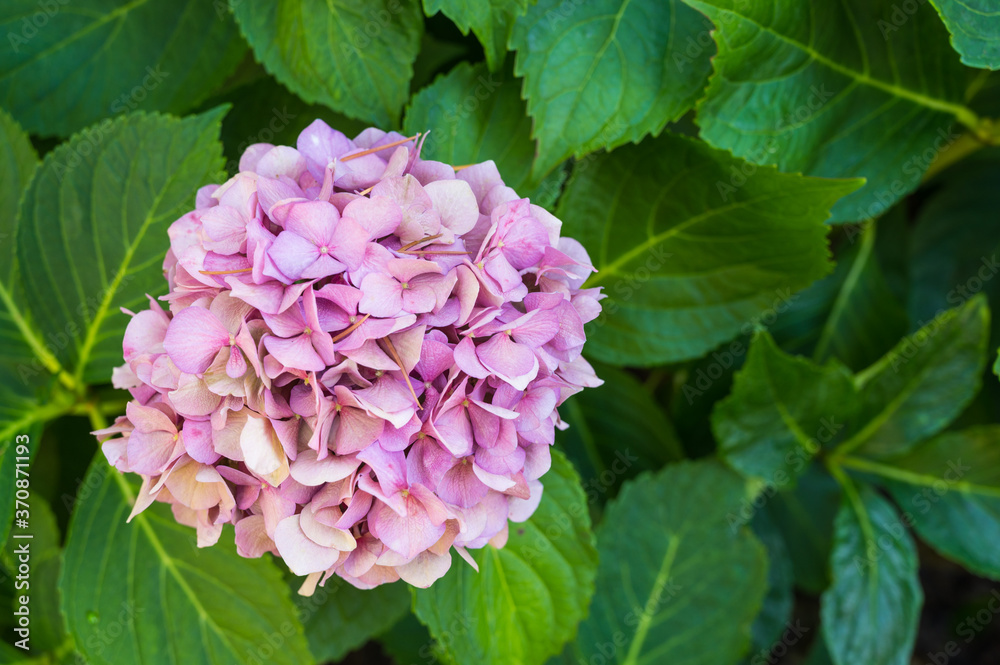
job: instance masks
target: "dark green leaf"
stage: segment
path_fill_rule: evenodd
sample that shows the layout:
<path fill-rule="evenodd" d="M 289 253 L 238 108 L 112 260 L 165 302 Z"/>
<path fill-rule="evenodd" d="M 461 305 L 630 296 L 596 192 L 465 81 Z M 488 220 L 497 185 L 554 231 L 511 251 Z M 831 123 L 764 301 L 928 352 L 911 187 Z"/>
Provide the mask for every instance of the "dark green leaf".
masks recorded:
<path fill-rule="evenodd" d="M 158 665 L 164 662 L 181 662 L 187 665 L 260 662 L 294 665 L 312 662 L 287 586 L 278 571 L 266 560 L 244 559 L 236 554 L 232 528 L 225 529 L 222 540 L 211 548 L 197 549 L 193 530 L 177 523 L 167 505 L 158 503 L 125 524 L 138 488 L 113 469 L 98 455 L 82 484 L 81 497 L 70 524 L 60 585 L 65 618 L 78 647 L 92 665 Z"/>
<path fill-rule="evenodd" d="M 559 192 L 561 178 L 547 178 L 540 184 L 531 178 L 531 165 L 536 148 L 530 136 L 531 122 L 525 114 L 525 106 L 520 97 L 520 82 L 507 73 L 488 71 L 483 65 L 473 66 L 461 63 L 415 95 L 407 109 L 404 125 L 407 135 L 430 131 L 421 150 L 421 157 L 456 165 L 466 165 L 493 159 L 506 183 L 522 196 L 552 201 Z"/>
<path fill-rule="evenodd" d="M 668 121 L 678 119 L 691 108 L 705 86 L 715 48 L 709 36 L 710 24 L 678 0 L 599 0 L 583 3 L 578 0 L 539 0 L 517 24 L 510 44 L 517 50 L 516 73 L 525 78 L 524 94 L 534 123 L 534 135 L 540 146 L 534 173 L 542 175 L 570 156 L 581 156 L 602 148 L 612 148 L 660 133 Z"/>
<path fill-rule="evenodd" d="M 341 660 L 345 655 L 392 626 L 410 610 L 411 596 L 407 586 L 404 582 L 383 585 L 370 590 L 357 589 L 338 577 L 333 577 L 322 587 L 318 587 L 312 597 L 296 599 L 295 603 L 299 611 L 311 652 L 319 662 L 333 662 Z M 301 579 L 297 579 L 296 584 L 301 583 Z"/>
<path fill-rule="evenodd" d="M 833 222 L 873 219 L 918 185 L 935 153 L 958 137 L 951 129 L 956 121 L 977 126 L 977 116 L 962 104 L 967 75 L 947 42 L 947 34 L 934 12 L 916 11 L 898 26 L 889 22 L 896 0 L 847 0 L 841 3 L 824 0 L 781 0 L 775 3 L 740 0 L 685 0 L 715 21 L 719 54 L 714 60 L 715 73 L 697 111 L 703 137 L 712 144 L 757 163 L 775 164 L 783 171 L 830 177 L 865 176 L 866 186 L 833 208 Z"/>
<path fill-rule="evenodd" d="M 797 486 L 785 492 L 777 492 L 766 501 L 765 508 L 774 523 L 782 533 L 791 558 L 796 586 L 809 593 L 818 594 L 826 588 L 829 582 L 828 566 L 832 544 L 833 525 L 841 499 L 840 485 L 815 461 L 807 469 Z"/>
<path fill-rule="evenodd" d="M 75 0 L 68 6 L 64 0 L 42 3 L 35 0 L 6 0 L 0 10 L 0 33 L 6 34 L 11 47 L 0 50 L 0 101 L 31 133 L 68 135 L 101 119 L 133 110 L 183 112 L 197 105 L 236 68 L 247 48 L 223 3 L 204 0 L 142 0 L 126 3 L 116 0 Z"/>
<path fill-rule="evenodd" d="M 885 480 L 893 496 L 919 535 L 942 554 L 957 561 L 979 575 L 1000 580 L 1000 553 L 996 546 L 1000 538 L 1000 426 L 988 425 L 939 435 L 903 455 L 877 461 L 849 457 L 843 460 L 844 466 L 880 476 Z"/>
<path fill-rule="evenodd" d="M 30 457 L 37 449 L 37 441 L 40 435 L 39 423 L 55 415 L 65 406 L 58 400 L 45 398 L 45 393 L 53 381 L 48 370 L 58 365 L 27 318 L 24 308 L 24 295 L 15 252 L 16 215 L 20 196 L 35 170 L 38 160 L 27 136 L 6 112 L 0 109 L 0 548 L 6 540 L 13 516 L 18 443 L 29 441 Z M 43 356 L 48 364 L 41 362 Z M 23 435 L 28 439 L 17 439 Z"/>
<path fill-rule="evenodd" d="M 970 66 L 988 69 L 1000 69 L 1000 9 L 991 0 L 931 0 L 932 4 L 937 8 L 951 35 L 952 46 L 961 54 L 962 62 Z M 908 14 L 897 8 L 893 18 L 897 20 L 905 20 Z"/>
<path fill-rule="evenodd" d="M 585 390 L 560 406 L 560 416 L 571 427 L 557 436 L 561 446 L 581 474 L 585 492 L 591 504 L 614 496 L 623 482 L 647 470 L 657 470 L 669 462 L 684 459 L 683 451 L 673 427 L 661 407 L 636 379 L 623 370 L 597 364 L 594 369 L 605 384 L 598 388 Z"/>
<path fill-rule="evenodd" d="M 717 404 L 712 416 L 713 431 L 719 444 L 720 454 L 731 466 L 744 475 L 761 479 L 780 488 L 794 482 L 825 443 L 832 441 L 858 406 L 858 393 L 848 370 L 835 361 L 822 366 L 804 358 L 787 355 L 779 349 L 765 330 L 756 335 L 751 344 L 746 364 L 736 373 L 732 394 Z"/>
<path fill-rule="evenodd" d="M 978 391 L 986 364 L 987 340 L 989 332 L 989 311 L 982 296 L 977 296 L 960 306 L 944 312 L 915 333 L 905 338 L 884 357 L 855 377 L 862 396 L 862 405 L 857 417 L 858 428 L 837 450 L 840 455 L 856 450 L 863 455 L 878 457 L 906 452 L 920 441 L 942 430 L 968 405 Z"/>
<path fill-rule="evenodd" d="M 980 151 L 943 172 L 928 183 L 932 193 L 921 206 L 911 233 L 909 272 L 911 285 L 908 306 L 911 319 L 922 323 L 929 321 L 944 309 L 959 305 L 978 292 L 986 294 L 994 311 L 1000 306 L 1000 280 L 996 277 L 1000 269 L 1000 221 L 995 213 L 1000 205 L 1000 193 L 993 185 L 1000 176 L 1000 149 L 990 148 Z M 1000 329 L 992 335 L 993 344 L 1000 344 Z"/>
<path fill-rule="evenodd" d="M 553 451 L 553 467 L 543 478 L 544 490 L 540 507 L 527 522 L 510 525 L 510 538 L 502 550 L 490 546 L 470 552 L 480 566 L 478 573 L 463 561 L 456 561 L 447 575 L 428 589 L 415 591 L 415 613 L 459 664 L 480 663 L 484 665 L 538 665 L 560 651 L 564 643 L 576 634 L 577 625 L 586 613 L 592 593 L 597 562 L 586 504 L 578 477 L 571 464 L 557 451 Z"/>
<path fill-rule="evenodd" d="M 529 0 L 423 0 L 424 8 L 429 16 L 441 11 L 459 27 L 463 34 L 468 34 L 470 28 L 482 44 L 489 69 L 496 71 L 502 67 L 507 51 L 507 45 L 516 19 L 525 13 Z"/>
<path fill-rule="evenodd" d="M 588 280 L 587 286 L 605 286 L 604 314 L 588 326 L 588 350 L 594 357 L 613 364 L 646 366 L 695 358 L 783 310 L 793 292 L 820 278 L 830 269 L 824 222 L 833 203 L 859 186 L 857 181 L 822 180 L 780 173 L 771 167 L 755 167 L 696 141 L 669 134 L 578 164 L 561 200 L 556 215 L 565 221 L 564 232 L 583 242 L 599 272 Z"/>
<path fill-rule="evenodd" d="M 624 486 L 618 497 L 610 503 L 598 533 L 600 564 L 597 587 L 589 618 L 582 624 L 569 662 L 597 662 L 597 657 L 612 658 L 618 665 L 720 663 L 734 663 L 749 645 L 751 624 L 766 592 L 767 562 L 765 550 L 746 528 L 730 526 L 726 513 L 746 497 L 747 489 L 740 477 L 716 462 L 703 461 L 674 464 L 656 474 L 646 474 Z"/>
<path fill-rule="evenodd" d="M 836 521 L 834 548 L 831 555 L 832 585 L 821 597 L 821 614 L 827 646 L 834 665 L 909 665 L 923 598 L 917 573 L 918 564 L 916 546 L 892 505 L 868 486 L 848 489 Z"/>
<path fill-rule="evenodd" d="M 223 162 L 218 136 L 224 108 L 179 120 L 166 116 L 138 114 L 107 121 L 78 135 L 48 154 L 28 189 L 20 212 L 17 251 L 32 316 L 61 364 L 75 373 L 77 382 L 106 383 L 114 366 L 121 364 L 121 339 L 129 318 L 118 310 L 122 307 L 136 311 L 147 307 L 146 294 L 162 294 L 167 286 L 162 273 L 162 259 L 169 245 L 166 232 L 168 225 L 192 207 L 196 189 L 217 179 Z"/>
<path fill-rule="evenodd" d="M 792 305 L 771 330 L 782 347 L 789 351 L 812 356 L 818 363 L 833 357 L 839 359 L 852 370 L 860 370 L 876 361 L 893 346 L 907 332 L 908 322 L 905 311 L 890 290 L 882 273 L 875 250 L 875 228 L 871 227 L 863 231 L 846 234 L 851 244 L 837 258 L 837 266 L 834 273 L 794 296 Z"/>
<path fill-rule="evenodd" d="M 746 661 L 753 665 L 759 665 L 760 660 L 754 661 L 753 656 L 770 652 L 772 646 L 782 637 L 791 618 L 794 602 L 793 592 L 794 574 L 791 559 L 783 536 L 766 511 L 757 512 L 751 524 L 754 533 L 766 549 L 768 561 L 768 589 L 760 612 L 751 627 L 752 648 Z"/>
<path fill-rule="evenodd" d="M 340 0 L 229 0 L 237 21 L 260 62 L 281 82 L 307 102 L 323 104 L 348 116 L 375 123 L 387 130 L 395 126 L 406 98 L 423 28 L 422 14 L 417 0 L 373 0 L 363 3 Z"/>

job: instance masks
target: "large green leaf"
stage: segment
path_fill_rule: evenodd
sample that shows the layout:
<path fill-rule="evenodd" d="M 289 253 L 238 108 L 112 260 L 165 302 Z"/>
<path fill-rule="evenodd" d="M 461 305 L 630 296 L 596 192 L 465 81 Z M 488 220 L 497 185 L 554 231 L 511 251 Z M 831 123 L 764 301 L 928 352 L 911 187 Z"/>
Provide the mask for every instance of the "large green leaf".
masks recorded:
<path fill-rule="evenodd" d="M 232 529 L 227 527 L 219 544 L 198 550 L 193 530 L 176 522 L 166 504 L 157 504 L 125 523 L 139 488 L 113 469 L 98 455 L 82 484 L 82 493 L 69 526 L 61 580 L 62 606 L 69 629 L 82 653 L 92 665 L 229 664 L 261 662 L 294 665 L 312 661 L 286 585 L 277 569 L 266 560 L 243 559 L 235 551 Z"/>
<path fill-rule="evenodd" d="M 824 445 L 834 440 L 844 427 L 844 422 L 857 409 L 859 397 L 850 372 L 836 361 L 821 366 L 802 357 L 790 356 L 780 350 L 766 331 L 758 333 L 751 344 L 746 364 L 736 375 L 732 394 L 717 404 L 712 416 L 713 431 L 719 443 L 720 453 L 731 466 L 744 475 L 759 478 L 772 485 L 783 487 L 796 481 L 813 457 Z"/>
<path fill-rule="evenodd" d="M 750 626 L 761 605 L 767 586 L 767 562 L 765 550 L 746 528 L 731 528 L 726 512 L 747 496 L 746 486 L 739 476 L 714 461 L 682 462 L 627 483 L 618 497 L 610 503 L 597 535 L 601 561 L 597 586 L 589 617 L 582 625 L 569 662 L 593 663 L 612 654 L 617 665 L 731 663 L 736 661 L 750 642 Z"/>
<path fill-rule="evenodd" d="M 458 166 L 493 160 L 506 183 L 522 196 L 552 200 L 558 194 L 560 179 L 547 178 L 541 187 L 531 176 L 531 166 L 536 147 L 530 136 L 531 122 L 525 113 L 525 106 L 520 97 L 520 82 L 505 72 L 489 72 L 484 66 L 461 63 L 413 96 L 406 112 L 404 127 L 408 135 L 429 131 L 421 152 L 422 157 Z"/>
<path fill-rule="evenodd" d="M 694 11 L 677 0 L 597 0 L 584 3 L 574 0 L 539 0 L 517 24 L 510 44 L 517 50 L 516 73 L 525 78 L 524 94 L 534 123 L 534 136 L 539 140 L 539 156 L 535 166 L 536 174 L 544 174 L 566 158 L 638 141 L 648 134 L 658 135 L 667 122 L 679 118 L 691 108 L 705 86 L 715 48 L 709 36 L 710 25 Z M 689 41 L 697 39 L 694 55 Z"/>
<path fill-rule="evenodd" d="M 695 358 L 760 322 L 771 322 L 775 314 L 786 308 L 792 293 L 823 276 L 830 269 L 824 222 L 833 203 L 859 186 L 859 181 L 822 180 L 780 173 L 772 167 L 756 167 L 697 141 L 668 134 L 635 146 L 628 146 L 577 167 L 560 202 L 557 215 L 565 221 L 565 233 L 583 242 L 599 272 L 586 285 L 607 287 L 602 316 L 588 326 L 588 352 L 608 363 L 646 366 Z"/>
<path fill-rule="evenodd" d="M 776 164 L 781 170 L 831 177 L 863 176 L 868 179 L 865 188 L 835 205 L 832 219 L 839 222 L 875 218 L 918 185 L 936 150 L 950 144 L 957 136 L 950 127 L 957 121 L 976 126 L 980 120 L 962 103 L 967 73 L 949 46 L 945 30 L 933 12 L 916 11 L 897 30 L 886 31 L 882 24 L 889 19 L 897 0 L 780 0 L 774 3 L 739 0 L 685 0 L 715 21 L 719 55 L 714 59 L 715 73 L 697 111 L 703 139 L 754 162 Z"/>
<path fill-rule="evenodd" d="M 299 597 L 296 602 L 311 652 L 319 662 L 335 662 L 341 660 L 345 655 L 391 627 L 410 611 L 411 596 L 407 585 L 403 582 L 383 585 L 369 590 L 359 590 L 338 577 L 333 577 L 322 587 L 318 587 L 311 597 Z M 301 585 L 301 579 L 295 579 L 295 586 Z"/>
<path fill-rule="evenodd" d="M 229 0 L 236 19 L 259 61 L 280 81 L 307 102 L 324 104 L 351 117 L 373 122 L 388 130 L 398 122 L 400 111 L 406 99 L 423 28 L 422 12 L 417 0 L 373 0 L 364 3 L 337 0 Z"/>
<path fill-rule="evenodd" d="M 63 0 L 41 3 L 36 0 L 6 0 L 0 9 L 0 33 L 6 34 L 11 48 L 0 49 L 0 101 L 31 133 L 67 135 L 105 117 L 134 110 L 182 112 L 198 104 L 233 71 L 247 49 L 228 13 L 217 11 L 220 4 L 201 0 L 132 0 L 76 0 L 68 4 Z"/>
<path fill-rule="evenodd" d="M 561 650 L 564 643 L 576 634 L 577 625 L 586 613 L 593 589 L 597 558 L 584 497 L 576 472 L 562 454 L 553 450 L 553 467 L 542 479 L 544 490 L 540 507 L 527 522 L 510 525 L 510 537 L 505 547 L 498 549 L 490 546 L 470 552 L 480 567 L 478 573 L 462 560 L 456 560 L 448 574 L 429 588 L 415 592 L 415 613 L 460 665 L 538 665 Z"/>
<path fill-rule="evenodd" d="M 951 43 L 961 56 L 962 62 L 970 66 L 995 70 L 1000 68 L 1000 8 L 991 0 L 930 0 L 939 12 L 951 35 Z M 907 13 L 897 10 L 893 18 L 897 21 L 907 20 Z"/>
<path fill-rule="evenodd" d="M 1000 539 L 1000 425 L 987 425 L 954 432 L 945 432 L 922 444 L 906 454 L 878 461 L 849 457 L 843 460 L 844 466 L 880 476 L 885 480 L 893 496 L 918 534 L 942 554 L 959 562 L 977 574 L 1000 580 L 1000 552 L 995 545 Z"/>
<path fill-rule="evenodd" d="M 906 665 L 910 664 L 923 597 L 917 573 L 918 567 L 916 547 L 905 526 L 890 503 L 869 487 L 849 487 L 836 521 L 834 548 L 831 555 L 832 585 L 821 597 L 821 614 L 827 646 L 834 665 Z"/>
<path fill-rule="evenodd" d="M 32 317 L 61 364 L 87 383 L 106 383 L 113 367 L 121 363 L 121 338 L 128 319 L 118 308 L 137 310 L 146 307 L 146 294 L 160 294 L 167 290 L 161 266 L 168 245 L 166 227 L 192 207 L 196 189 L 217 179 L 223 162 L 218 130 L 225 108 L 178 120 L 168 116 L 137 114 L 107 121 L 77 135 L 48 154 L 26 192 L 20 212 L 17 239 L 18 258 Z"/>
<path fill-rule="evenodd" d="M 960 306 L 942 313 L 918 331 L 905 338 L 884 357 L 855 377 L 863 398 L 856 421 L 858 425 L 851 437 L 838 448 L 838 455 L 856 450 L 861 454 L 876 457 L 898 454 L 910 449 L 921 440 L 942 430 L 965 408 L 978 392 L 986 362 L 990 314 L 981 294 Z"/>
<path fill-rule="evenodd" d="M 683 460 L 684 454 L 672 424 L 661 407 L 647 390 L 630 374 L 622 370 L 597 364 L 595 369 L 605 385 L 583 391 L 560 406 L 560 415 L 570 428 L 556 435 L 558 442 L 580 472 L 589 503 L 594 504 L 614 496 L 624 481 L 648 470 L 657 470 L 669 462 Z"/>
<path fill-rule="evenodd" d="M 440 11 L 450 18 L 461 30 L 464 35 L 471 29 L 482 44 L 489 68 L 494 71 L 500 69 L 503 64 L 507 51 L 507 47 L 516 19 L 525 13 L 529 0 L 422 0 L 427 15 L 432 15 Z"/>
<path fill-rule="evenodd" d="M 788 351 L 812 356 L 818 363 L 833 357 L 839 359 L 852 370 L 860 370 L 876 361 L 897 343 L 907 330 L 908 322 L 905 310 L 890 290 L 880 266 L 875 248 L 875 227 L 870 227 L 861 232 L 860 238 L 847 234 L 851 243 L 838 256 L 834 273 L 794 296 L 794 303 L 771 330 L 779 344 Z"/>

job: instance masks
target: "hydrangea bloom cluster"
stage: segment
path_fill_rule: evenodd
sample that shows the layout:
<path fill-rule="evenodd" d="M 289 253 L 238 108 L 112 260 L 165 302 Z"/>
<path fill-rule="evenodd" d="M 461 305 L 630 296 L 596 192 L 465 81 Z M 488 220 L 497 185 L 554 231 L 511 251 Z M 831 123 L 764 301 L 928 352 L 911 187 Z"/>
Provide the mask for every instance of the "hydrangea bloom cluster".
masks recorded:
<path fill-rule="evenodd" d="M 199 190 L 195 209 L 173 223 L 164 267 L 170 294 L 132 317 L 122 343 L 126 364 L 115 370 L 114 385 L 132 391 L 126 414 L 98 435 L 111 465 L 144 478 L 132 516 L 157 501 L 170 503 L 177 521 L 197 528 L 199 547 L 215 544 L 225 523 L 234 523 L 238 552 L 249 558 L 272 552 L 305 579 L 303 594 L 335 574 L 363 589 L 400 579 L 424 588 L 450 569 L 452 549 L 475 566 L 466 549 L 506 543 L 508 522 L 527 520 L 540 502 L 556 426 L 561 427 L 556 407 L 575 392 L 601 383 L 582 356 L 585 323 L 599 315 L 600 290 L 580 288 L 593 267 L 580 243 L 560 236 L 560 221 L 506 186 L 492 161 L 460 168 L 420 158 L 416 140 L 370 128 L 351 140 L 318 119 L 298 136 L 297 148 L 259 144 L 248 147 L 233 179 Z"/>

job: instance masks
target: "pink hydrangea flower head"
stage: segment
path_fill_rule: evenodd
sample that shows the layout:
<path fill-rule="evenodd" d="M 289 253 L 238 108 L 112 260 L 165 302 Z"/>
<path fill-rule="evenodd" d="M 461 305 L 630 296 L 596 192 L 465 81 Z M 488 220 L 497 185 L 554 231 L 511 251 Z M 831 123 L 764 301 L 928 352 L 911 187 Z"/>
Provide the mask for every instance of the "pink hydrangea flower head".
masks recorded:
<path fill-rule="evenodd" d="M 474 566 L 467 549 L 506 543 L 509 522 L 527 520 L 540 502 L 561 403 L 575 392 L 601 383 L 581 354 L 585 341 L 584 324 L 600 315 L 601 290 L 580 288 L 593 267 L 580 243 L 560 236 L 561 222 L 505 185 L 492 161 L 460 168 L 420 159 L 420 143 L 399 135 L 369 128 L 352 140 L 318 120 L 300 134 L 296 148 L 257 143 L 245 151 L 236 177 L 199 190 L 195 208 L 173 223 L 164 268 L 170 294 L 132 317 L 123 342 L 124 365 L 114 372 L 115 385 L 132 393 L 125 415 L 98 434 L 108 461 L 121 471 L 141 474 L 143 482 L 133 515 L 157 501 L 169 503 L 178 521 L 196 528 L 200 547 L 215 544 L 225 523 L 234 523 L 238 553 L 249 558 L 272 552 L 304 579 L 303 594 L 335 575 L 362 589 L 401 579 L 426 588 L 450 569 L 453 550 Z"/>

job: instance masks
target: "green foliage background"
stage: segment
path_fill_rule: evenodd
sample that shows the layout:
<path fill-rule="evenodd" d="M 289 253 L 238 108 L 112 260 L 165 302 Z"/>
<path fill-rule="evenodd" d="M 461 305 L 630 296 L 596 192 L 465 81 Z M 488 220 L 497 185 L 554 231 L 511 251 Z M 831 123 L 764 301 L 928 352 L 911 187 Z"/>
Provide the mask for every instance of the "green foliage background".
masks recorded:
<path fill-rule="evenodd" d="M 1000 389 L 992 362 L 1000 335 L 989 314 L 1000 304 L 1000 74 L 1000 8 L 989 0 L 375 0 L 365 3 L 342 0 L 6 0 L 0 7 L 0 435 L 0 609 L 0 662 L 132 664 L 361 662 L 350 651 L 399 663 L 538 665 L 545 663 L 720 664 L 774 662 L 791 649 L 812 663 L 906 665 L 918 644 L 923 592 L 918 574 L 928 558 L 1000 581 Z M 423 156 L 460 165 L 493 158 L 510 186 L 563 219 L 564 233 L 583 242 L 599 271 L 588 284 L 605 287 L 604 314 L 588 326 L 587 355 L 607 383 L 568 401 L 542 505 L 503 548 L 476 551 L 479 574 L 460 561 L 431 589 L 413 592 L 400 583 L 365 592 L 334 582 L 305 599 L 279 562 L 238 558 L 230 529 L 218 545 L 204 551 L 161 505 L 125 524 L 137 487 L 105 463 L 89 433 L 123 411 L 125 398 L 109 386 L 130 310 L 165 291 L 161 270 L 168 224 L 192 206 L 196 188 L 234 173 L 241 151 L 256 141 L 288 145 L 316 117 L 351 135 L 371 124 L 408 133 L 429 132 Z M 29 519 L 32 544 L 30 651 L 15 648 L 19 586 L 15 519 Z M 803 635 L 792 631 L 802 614 L 817 616 Z M 14 500 L 30 484 L 29 510 Z"/>

